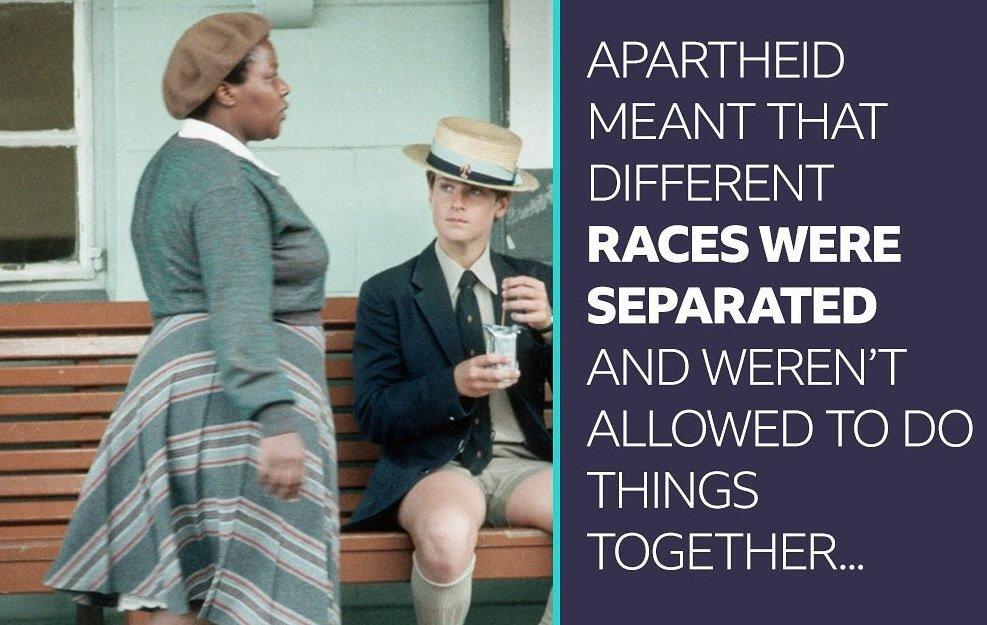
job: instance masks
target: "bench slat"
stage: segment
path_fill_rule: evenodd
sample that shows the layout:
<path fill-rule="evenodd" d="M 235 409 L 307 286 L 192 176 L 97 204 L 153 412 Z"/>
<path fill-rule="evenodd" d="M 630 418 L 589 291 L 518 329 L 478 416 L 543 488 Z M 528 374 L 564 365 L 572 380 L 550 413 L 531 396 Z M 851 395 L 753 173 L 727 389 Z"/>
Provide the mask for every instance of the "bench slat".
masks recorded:
<path fill-rule="evenodd" d="M 91 464 L 96 452 L 94 448 L 88 449 L 52 449 L 30 450 L 0 450 L 0 472 L 10 473 L 15 472 L 50 471 L 77 470 L 85 472 Z M 368 461 L 378 460 L 380 454 L 378 446 L 365 441 L 342 441 L 337 444 L 339 462 Z"/>
<path fill-rule="evenodd" d="M 57 442 L 99 442 L 106 425 L 106 419 L 81 419 L 79 420 L 15 422 L 0 422 L 0 444 L 15 444 Z"/>
<path fill-rule="evenodd" d="M 481 579 L 550 577 L 552 567 L 551 536 L 530 529 L 531 535 L 519 535 L 517 530 L 481 529 L 477 545 L 477 559 L 474 578 Z M 404 533 L 388 532 L 384 533 L 346 533 L 341 536 L 341 553 L 340 576 L 343 583 L 407 581 L 410 575 L 412 545 L 409 538 Z M 61 537 L 24 543 L 6 544 L 0 539 L 0 594 L 51 592 L 40 583 L 57 550 Z M 378 550 L 367 547 L 378 542 L 385 547 Z"/>
<path fill-rule="evenodd" d="M 57 500 L 9 501 L 0 501 L 0 523 L 20 523 L 57 522 L 68 523 L 77 501 L 73 499 Z M 352 491 L 345 490 L 340 493 L 339 502 L 341 514 L 348 516 L 355 510 L 363 496 L 363 490 Z M 20 529 L 37 527 L 34 525 L 27 526 L 5 526 L 0 531 L 5 539 L 14 538 Z"/>
<path fill-rule="evenodd" d="M 326 348 L 327 352 L 352 352 L 354 332 L 351 330 L 331 330 L 326 333 Z"/>
<path fill-rule="evenodd" d="M 363 496 L 363 491 L 362 489 L 358 491 L 344 491 L 340 492 L 339 499 L 340 510 L 342 514 L 350 514 L 355 510 Z"/>
<path fill-rule="evenodd" d="M 352 441 L 337 441 L 338 458 L 339 462 L 356 462 L 375 461 L 380 458 L 380 448 L 372 442 L 360 440 Z"/>
<path fill-rule="evenodd" d="M 124 357 L 132 357 L 137 354 L 148 338 L 145 334 L 139 335 L 50 337 L 10 338 L 0 339 L 0 360 L 24 360 L 57 359 Z"/>
<path fill-rule="evenodd" d="M 74 359 L 83 358 L 120 358 L 136 356 L 147 339 L 147 334 L 133 335 L 5 338 L 0 340 L 0 361 L 5 360 Z M 353 330 L 331 330 L 326 332 L 327 352 L 351 352 L 353 343 Z"/>
<path fill-rule="evenodd" d="M 113 411 L 122 395 L 121 391 L 106 392 L 98 391 L 89 391 L 85 392 L 61 393 L 11 394 L 0 395 L 0 416 L 100 414 L 108 414 Z M 334 385 L 329 388 L 331 403 L 335 406 L 352 405 L 354 398 L 353 385 Z"/>
<path fill-rule="evenodd" d="M 348 357 L 344 358 L 330 358 L 326 360 L 326 370 L 327 378 L 331 380 L 353 380 L 353 367 L 352 360 Z"/>
<path fill-rule="evenodd" d="M 71 500 L 62 500 L 0 501 L 0 523 L 23 523 L 52 522 L 59 521 L 67 523 L 75 509 L 76 501 L 73 495 Z M 339 496 L 339 503 L 341 515 L 348 518 L 359 504 L 363 495 L 363 489 L 358 490 L 343 490 Z M 0 533 L 6 538 L 11 537 L 11 532 L 22 527 L 35 527 L 31 526 L 7 526 L 0 529 Z"/>
<path fill-rule="evenodd" d="M 43 475 L 26 475 L 0 476 L 0 497 L 25 497 L 77 495 L 80 491 L 85 476 L 81 474 L 45 474 Z"/>
<path fill-rule="evenodd" d="M 552 566 L 552 536 L 538 530 L 480 529 L 476 548 L 477 558 L 474 578 L 482 579 L 550 577 Z M 341 580 L 347 583 L 405 581 L 409 580 L 411 565 L 410 554 L 413 548 L 410 537 L 402 532 L 376 532 L 372 533 L 344 533 L 341 542 L 342 551 Z"/>
<path fill-rule="evenodd" d="M 353 405 L 355 398 L 354 388 L 352 383 L 329 386 L 329 396 L 332 407 L 343 406 L 349 406 Z"/>
<path fill-rule="evenodd" d="M 19 475 L 0 475 L 0 497 L 73 496 L 77 496 L 80 491 L 85 471 L 91 463 L 95 450 L 55 450 L 57 451 L 36 452 L 32 451 L 0 452 L 0 469 L 6 470 L 5 464 L 20 462 L 20 469 L 29 471 L 37 469 L 49 471 L 63 469 L 82 469 L 81 473 Z M 346 488 L 365 488 L 373 467 L 340 467 L 340 486 Z M 7 453 L 20 455 L 20 458 L 13 458 Z M 17 510 L 25 511 L 26 507 L 21 507 Z M 6 514 L 13 513 L 11 508 Z M 45 460 L 46 453 L 49 457 Z"/>
<path fill-rule="evenodd" d="M 30 421 L 14 422 L 0 420 L 0 444 L 19 444 L 57 442 L 84 442 L 95 443 L 100 441 L 107 422 L 105 419 L 81 419 L 75 420 Z M 355 434 L 359 431 L 352 415 L 347 413 L 335 413 L 334 418 L 337 434 Z"/>
<path fill-rule="evenodd" d="M 77 495 L 80 491 L 85 476 L 80 473 L 69 474 L 0 475 L 0 497 L 25 497 Z M 364 487 L 367 483 L 374 467 L 344 467 L 339 468 L 339 486 L 343 488 Z"/>
<path fill-rule="evenodd" d="M 0 562 L 0 594 L 20 594 L 53 592 L 48 588 L 42 585 L 41 581 L 51 564 L 52 557 L 43 561 L 17 562 Z"/>
<path fill-rule="evenodd" d="M 0 523 L 19 522 L 61 521 L 67 522 L 76 505 L 76 501 L 74 498 L 70 500 L 54 501 L 49 500 L 45 501 L 9 502 L 0 501 Z M 12 533 L 19 527 L 3 527 L 0 531 L 5 538 L 13 538 Z"/>
<path fill-rule="evenodd" d="M 0 451 L 0 472 L 20 472 L 43 471 L 76 470 L 86 472 L 94 459 L 96 451 L 95 449 L 45 449 L 43 450 L 18 450 Z"/>
<path fill-rule="evenodd" d="M 148 302 L 82 302 L 32 303 L 5 304 L 0 310 L 0 333 L 49 333 L 53 332 L 118 331 L 136 330 L 149 331 L 152 323 Z M 324 323 L 330 325 L 353 325 L 357 301 L 356 297 L 332 297 L 326 299 L 321 313 Z"/>
<path fill-rule="evenodd" d="M 122 364 L 36 366 L 28 367 L 0 367 L 0 388 L 12 388 L 81 387 L 104 386 L 108 385 L 124 386 L 128 383 L 132 370 L 132 365 Z M 327 380 L 352 380 L 353 371 L 351 359 L 331 358 L 326 361 Z"/>
<path fill-rule="evenodd" d="M 334 418 L 336 434 L 361 434 L 357 423 L 352 413 L 344 412 L 334 412 Z"/>
<path fill-rule="evenodd" d="M 58 442 L 85 442 L 94 443 L 99 442 L 106 424 L 106 419 L 80 419 L 76 420 L 7 422 L 0 421 L 0 444 L 16 444 Z M 337 434 L 355 435 L 359 434 L 359 428 L 352 414 L 340 412 L 334 414 L 335 429 Z M 548 427 L 552 428 L 552 411 L 545 411 L 545 419 Z"/>
<path fill-rule="evenodd" d="M 67 523 L 77 503 L 74 498 L 70 500 L 45 500 L 5 502 L 0 500 L 0 523 L 30 523 L 59 521 Z M 363 490 L 357 491 L 344 491 L 340 493 L 339 502 L 341 513 L 347 515 L 351 514 L 356 508 L 362 498 Z M 5 538 L 14 538 L 17 531 L 26 527 L 36 527 L 32 526 L 11 526 L 3 527 L 0 531 Z"/>
<path fill-rule="evenodd" d="M 143 302 L 62 302 L 57 304 L 45 303 L 28 303 L 6 304 L 0 309 L 0 331 L 14 333 L 66 331 L 80 332 L 84 331 L 131 330 L 149 331 L 152 323 L 148 304 Z"/>
<path fill-rule="evenodd" d="M 339 468 L 339 488 L 345 488 L 366 487 L 373 470 L 373 466 L 359 467 L 351 467 L 343 466 Z"/>
<path fill-rule="evenodd" d="M 3 537 L 0 541 L 0 544 L 8 544 L 8 541 L 15 540 L 35 540 L 42 541 L 54 538 L 62 539 L 67 529 L 67 523 L 46 523 L 23 526 L 9 527 L 4 528 L 3 533 Z"/>
<path fill-rule="evenodd" d="M 51 415 L 96 414 L 112 412 L 122 393 L 118 392 L 84 392 L 78 393 L 9 394 L 0 395 L 0 415 L 9 416 Z"/>
<path fill-rule="evenodd" d="M 39 388 L 52 387 L 78 387 L 112 385 L 125 385 L 128 381 L 133 366 L 124 364 L 102 364 L 96 365 L 47 366 L 17 367 L 0 367 L 0 387 L 5 388 L 35 387 Z"/>
<path fill-rule="evenodd" d="M 383 532 L 346 532 L 341 535 L 346 544 L 345 550 L 351 552 L 385 552 L 392 551 L 401 552 L 410 550 L 412 546 L 410 536 L 404 532 L 392 531 Z M 477 547 L 490 549 L 514 546 L 551 546 L 551 536 L 540 530 L 529 528 L 485 528 L 480 531 Z M 23 540 L 43 542 L 49 539 L 62 539 L 67 528 L 67 524 L 44 524 L 5 529 L 5 536 L 0 542 L 0 549 L 8 547 L 7 551 L 0 551 L 0 560 L 14 559 L 8 548 L 11 540 Z M 34 552 L 33 556 L 48 555 L 42 552 Z"/>

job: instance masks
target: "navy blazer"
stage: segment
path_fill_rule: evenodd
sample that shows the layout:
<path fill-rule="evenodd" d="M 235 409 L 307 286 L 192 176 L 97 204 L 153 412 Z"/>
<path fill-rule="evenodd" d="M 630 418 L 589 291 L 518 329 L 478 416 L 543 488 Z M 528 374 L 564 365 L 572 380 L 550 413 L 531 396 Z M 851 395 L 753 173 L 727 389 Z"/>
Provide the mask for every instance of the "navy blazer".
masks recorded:
<path fill-rule="evenodd" d="M 365 437 L 380 445 L 383 451 L 360 504 L 351 519 L 350 526 L 366 527 L 389 521 L 396 505 L 418 480 L 456 457 L 473 424 L 470 413 L 476 401 L 457 395 L 452 369 L 464 359 L 451 299 L 432 244 L 419 255 L 364 282 L 358 300 L 354 345 L 355 417 Z M 529 449 L 542 459 L 552 460 L 552 440 L 544 421 L 544 385 L 552 374 L 552 350 L 530 329 L 518 335 L 518 362 L 521 373 L 519 382 L 506 390 Z M 551 268 L 541 263 L 513 258 L 491 252 L 491 261 L 498 283 L 508 276 L 529 275 L 545 282 L 549 298 L 552 296 Z M 495 318 L 500 318 L 500 298 L 494 295 Z"/>

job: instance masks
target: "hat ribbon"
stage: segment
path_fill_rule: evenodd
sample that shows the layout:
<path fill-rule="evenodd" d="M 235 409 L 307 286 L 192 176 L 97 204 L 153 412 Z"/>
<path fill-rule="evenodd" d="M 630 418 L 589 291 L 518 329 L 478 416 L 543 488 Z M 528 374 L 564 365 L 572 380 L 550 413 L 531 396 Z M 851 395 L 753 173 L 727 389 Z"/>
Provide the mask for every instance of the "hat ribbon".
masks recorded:
<path fill-rule="evenodd" d="M 515 186 L 522 182 L 519 170 L 510 170 L 482 160 L 471 159 L 465 155 L 433 141 L 430 147 L 426 162 L 433 167 L 452 176 L 482 184 L 510 185 Z"/>

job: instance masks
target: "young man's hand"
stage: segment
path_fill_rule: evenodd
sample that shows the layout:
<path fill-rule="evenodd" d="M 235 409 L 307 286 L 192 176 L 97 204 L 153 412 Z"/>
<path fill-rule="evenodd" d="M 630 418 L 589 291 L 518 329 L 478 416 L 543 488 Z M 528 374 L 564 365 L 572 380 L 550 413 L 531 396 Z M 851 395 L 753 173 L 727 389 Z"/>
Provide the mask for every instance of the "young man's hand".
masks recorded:
<path fill-rule="evenodd" d="M 552 311 L 547 295 L 545 283 L 535 278 L 528 276 L 515 276 L 506 278 L 502 281 L 501 290 L 502 304 L 503 308 L 511 313 L 511 319 L 518 323 L 524 324 L 536 331 L 541 332 L 552 325 Z M 550 333 L 542 333 L 550 340 Z"/>
<path fill-rule="evenodd" d="M 493 391 L 506 388 L 516 383 L 521 373 L 517 370 L 502 370 L 493 368 L 493 365 L 505 364 L 510 361 L 509 357 L 495 354 L 483 354 L 463 361 L 456 366 L 453 373 L 456 389 L 459 395 L 472 398 L 480 398 L 488 395 Z"/>

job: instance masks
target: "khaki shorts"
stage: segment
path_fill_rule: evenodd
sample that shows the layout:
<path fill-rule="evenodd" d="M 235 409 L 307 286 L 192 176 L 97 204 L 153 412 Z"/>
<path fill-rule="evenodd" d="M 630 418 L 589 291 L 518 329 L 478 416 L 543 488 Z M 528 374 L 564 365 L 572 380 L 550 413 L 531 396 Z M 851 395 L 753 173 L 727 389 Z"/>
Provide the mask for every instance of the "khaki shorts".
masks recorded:
<path fill-rule="evenodd" d="M 552 468 L 552 464 L 538 458 L 522 445 L 514 444 L 503 444 L 494 446 L 494 456 L 480 474 L 474 475 L 457 461 L 451 461 L 439 470 L 456 471 L 473 479 L 486 497 L 486 512 L 485 525 L 496 527 L 509 527 L 506 510 L 508 501 L 516 488 L 527 478 L 541 471 Z"/>

